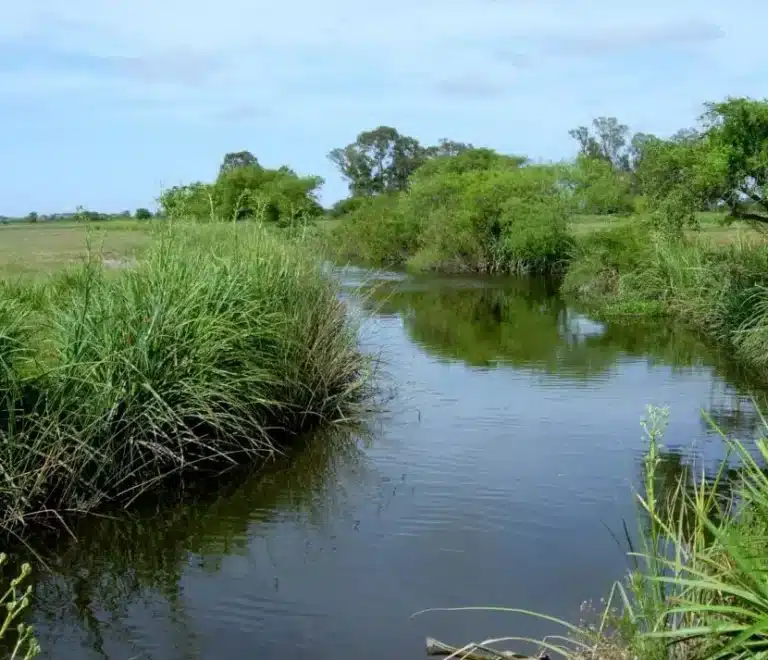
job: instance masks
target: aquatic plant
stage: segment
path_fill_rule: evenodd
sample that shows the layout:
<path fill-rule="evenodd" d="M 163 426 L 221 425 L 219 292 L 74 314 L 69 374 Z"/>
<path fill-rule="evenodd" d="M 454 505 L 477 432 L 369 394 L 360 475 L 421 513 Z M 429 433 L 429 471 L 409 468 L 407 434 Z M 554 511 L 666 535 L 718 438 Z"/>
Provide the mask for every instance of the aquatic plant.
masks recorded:
<path fill-rule="evenodd" d="M 9 587 L 0 597 L 0 605 L 5 611 L 5 616 L 0 626 L 0 644 L 7 645 L 9 655 L 7 656 L 9 660 L 31 660 L 39 655 L 41 649 L 35 637 L 33 628 L 29 625 L 22 622 L 15 623 L 29 606 L 31 600 L 32 588 L 29 584 L 22 592 L 21 588 L 22 584 L 31 573 L 31 566 L 26 563 L 21 566 L 19 575 L 11 580 Z M 5 553 L 0 553 L 0 569 L 7 564 L 8 558 Z"/>

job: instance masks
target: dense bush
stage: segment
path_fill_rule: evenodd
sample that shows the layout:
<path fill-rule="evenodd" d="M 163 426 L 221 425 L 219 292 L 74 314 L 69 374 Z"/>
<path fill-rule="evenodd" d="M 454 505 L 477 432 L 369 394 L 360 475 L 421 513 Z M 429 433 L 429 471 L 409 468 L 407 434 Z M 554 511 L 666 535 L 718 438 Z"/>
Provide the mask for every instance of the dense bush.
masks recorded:
<path fill-rule="evenodd" d="M 159 200 L 163 215 L 178 218 L 191 218 L 199 221 L 228 222 L 236 220 L 251 219 L 283 226 L 287 226 L 322 215 L 323 210 L 317 199 L 317 191 L 322 182 L 320 177 L 301 177 L 288 168 L 266 169 L 256 163 L 237 167 L 223 168 L 215 182 L 210 184 L 200 182 L 172 188 L 162 194 Z"/>
<path fill-rule="evenodd" d="M 414 176 L 408 193 L 372 198 L 347 215 L 335 232 L 334 243 L 343 255 L 379 265 L 406 265 L 417 270 L 493 272 L 545 272 L 560 268 L 566 260 L 570 244 L 567 223 L 573 209 L 573 197 L 563 185 L 561 168 L 545 166 L 521 166 L 522 161 L 481 150 L 469 150 L 458 156 L 439 158 L 423 166 Z"/>

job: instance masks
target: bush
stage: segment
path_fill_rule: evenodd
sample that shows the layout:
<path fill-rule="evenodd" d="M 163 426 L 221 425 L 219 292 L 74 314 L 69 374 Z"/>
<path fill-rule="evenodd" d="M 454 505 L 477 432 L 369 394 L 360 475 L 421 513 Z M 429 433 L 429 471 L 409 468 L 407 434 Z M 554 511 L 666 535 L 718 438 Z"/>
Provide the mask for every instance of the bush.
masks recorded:
<path fill-rule="evenodd" d="M 417 248 L 420 224 L 404 214 L 401 197 L 396 194 L 384 194 L 378 196 L 362 199 L 357 207 L 344 216 L 340 224 L 332 231 L 329 243 L 331 249 L 337 258 L 355 260 L 374 267 L 398 267 L 404 265 Z"/>
<path fill-rule="evenodd" d="M 378 265 L 406 265 L 415 270 L 494 272 L 550 272 L 564 267 L 571 244 L 566 225 L 573 209 L 572 198 L 562 186 L 560 169 L 553 167 L 512 165 L 505 160 L 502 166 L 485 170 L 471 168 L 464 171 L 446 171 L 440 168 L 430 177 L 417 172 L 409 192 L 394 196 L 373 198 L 345 218 L 335 233 L 335 241 L 342 256 Z"/>

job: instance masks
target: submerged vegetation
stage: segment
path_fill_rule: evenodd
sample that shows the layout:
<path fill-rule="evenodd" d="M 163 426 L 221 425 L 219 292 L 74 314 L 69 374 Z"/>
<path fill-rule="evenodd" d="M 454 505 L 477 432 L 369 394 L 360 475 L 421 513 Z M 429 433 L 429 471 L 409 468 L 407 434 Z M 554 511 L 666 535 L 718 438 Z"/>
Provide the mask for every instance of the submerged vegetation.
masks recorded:
<path fill-rule="evenodd" d="M 131 268 L 109 269 L 96 257 L 44 280 L 6 281 L 0 301 L 0 428 L 4 477 L 0 492 L 0 525 L 13 530 L 31 516 L 90 510 L 103 503 L 129 503 L 147 489 L 160 487 L 167 476 L 204 472 L 268 457 L 292 436 L 322 424 L 346 419 L 365 396 L 366 362 L 358 350 L 355 329 L 334 284 L 302 244 L 274 236 L 258 224 L 199 225 L 172 222 L 157 229 L 141 259 Z"/>

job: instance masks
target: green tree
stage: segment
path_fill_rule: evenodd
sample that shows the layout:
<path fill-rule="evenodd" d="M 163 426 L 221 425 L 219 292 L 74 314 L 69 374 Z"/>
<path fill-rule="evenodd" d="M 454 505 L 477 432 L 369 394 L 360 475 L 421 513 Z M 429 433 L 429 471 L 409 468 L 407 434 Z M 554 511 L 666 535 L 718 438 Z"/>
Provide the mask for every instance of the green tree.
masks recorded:
<path fill-rule="evenodd" d="M 215 205 L 221 218 L 225 220 L 254 218 L 267 222 L 282 224 L 290 224 L 302 217 L 316 217 L 323 212 L 317 198 L 317 191 L 324 181 L 319 177 L 300 177 L 289 168 L 285 167 L 276 170 L 263 168 L 259 166 L 244 166 L 227 170 L 220 174 L 213 189 Z"/>
<path fill-rule="evenodd" d="M 733 217 L 742 218 L 768 223 L 768 100 L 759 101 L 748 98 L 729 98 L 722 102 L 707 104 L 703 120 L 707 145 L 709 149 L 708 165 L 713 169 L 712 176 L 722 176 L 722 187 L 720 197 L 730 210 Z"/>
<path fill-rule="evenodd" d="M 506 169 L 517 169 L 528 162 L 527 158 L 523 156 L 501 154 L 492 149 L 468 147 L 453 154 L 437 155 L 426 162 L 412 175 L 411 182 L 425 180 L 433 177 L 451 173 L 460 174 L 467 172 Z"/>
<path fill-rule="evenodd" d="M 368 195 L 403 191 L 408 188 L 410 176 L 428 159 L 430 153 L 414 138 L 402 135 L 394 128 L 386 126 L 380 126 L 373 130 L 360 133 L 355 141 L 345 147 L 332 150 L 328 157 L 337 167 L 348 183 L 351 196 Z"/>
<path fill-rule="evenodd" d="M 28 222 L 34 223 L 38 222 L 39 216 L 37 212 L 30 212 L 27 216 L 26 218 Z"/>
<path fill-rule="evenodd" d="M 213 199 L 213 186 L 199 181 L 187 185 L 175 186 L 163 192 L 158 201 L 162 215 L 168 217 L 184 217 L 193 218 L 198 220 L 207 219 L 213 220 L 216 216 Z"/>
<path fill-rule="evenodd" d="M 437 145 L 426 148 L 427 155 L 430 157 L 453 156 L 457 156 L 466 151 L 474 149 L 473 144 L 454 141 L 446 138 L 440 139 Z"/>
<path fill-rule="evenodd" d="M 714 148 L 708 136 L 694 131 L 680 131 L 668 140 L 655 138 L 648 141 L 645 145 L 642 159 L 637 167 L 637 178 L 639 185 L 657 219 L 670 229 L 679 230 L 685 226 L 696 227 L 696 212 L 716 205 L 725 192 L 724 184 L 727 162 L 722 151 Z"/>
<path fill-rule="evenodd" d="M 150 210 L 142 207 L 136 209 L 135 214 L 135 218 L 138 220 L 147 220 L 152 218 L 152 214 Z"/>
<path fill-rule="evenodd" d="M 250 151 L 240 151 L 238 152 L 231 152 L 226 154 L 220 167 L 219 174 L 220 176 L 237 168 L 250 167 L 260 167 L 258 160 Z"/>
<path fill-rule="evenodd" d="M 615 117 L 598 117 L 592 121 L 592 128 L 581 126 L 568 132 L 571 136 L 578 141 L 581 155 L 588 158 L 606 160 L 616 169 L 622 171 L 629 171 L 631 167 L 631 158 L 629 134 L 629 129 L 627 125 L 621 124 Z"/>
<path fill-rule="evenodd" d="M 602 158 L 589 157 L 583 154 L 579 154 L 574 165 L 567 173 L 566 180 L 572 187 L 575 195 L 577 206 L 582 213 L 593 214 L 610 214 L 627 213 L 633 211 L 632 180 L 629 173 L 615 169 L 610 162 Z"/>

